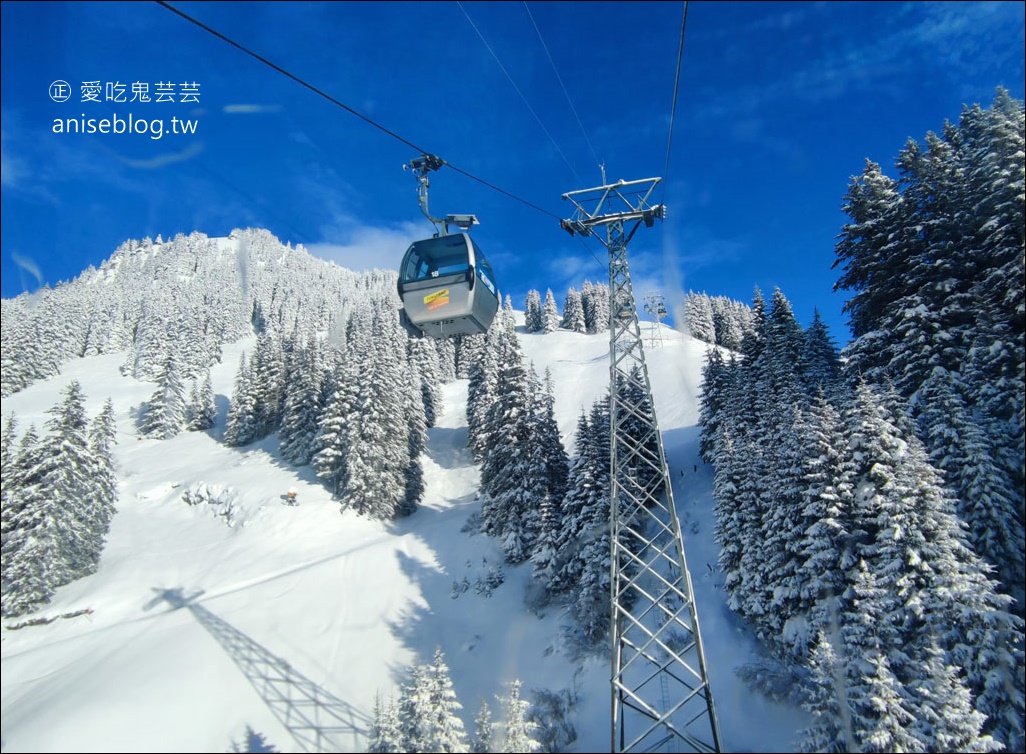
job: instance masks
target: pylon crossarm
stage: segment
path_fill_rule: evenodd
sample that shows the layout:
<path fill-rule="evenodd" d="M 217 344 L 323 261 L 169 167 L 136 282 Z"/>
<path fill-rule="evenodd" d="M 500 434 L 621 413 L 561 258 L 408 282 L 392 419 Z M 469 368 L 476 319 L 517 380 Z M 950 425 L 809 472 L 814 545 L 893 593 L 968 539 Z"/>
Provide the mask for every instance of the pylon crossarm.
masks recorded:
<path fill-rule="evenodd" d="M 663 219 L 665 212 L 664 204 L 651 205 L 648 201 L 655 187 L 661 181 L 660 177 L 630 181 L 621 180 L 616 183 L 567 193 L 562 198 L 569 201 L 577 208 L 572 218 L 561 221 L 561 227 L 572 234 L 591 235 L 594 227 L 602 225 L 619 224 L 635 221 L 644 222 L 647 227 L 651 227 L 656 219 Z M 621 207 L 620 211 L 610 212 L 609 204 L 615 204 Z M 595 209 L 589 211 L 584 204 L 594 205 Z M 636 225 L 628 238 L 638 229 Z M 635 201 L 630 200 L 627 195 L 632 195 Z M 605 214 L 599 214 L 605 209 Z"/>
<path fill-rule="evenodd" d="M 657 185 L 661 182 L 661 178 L 652 178 L 629 181 L 620 180 L 615 183 L 566 193 L 562 195 L 562 199 L 571 201 L 576 207 L 581 217 L 590 220 L 593 225 L 606 224 L 608 215 L 597 215 L 603 206 L 614 197 L 619 198 L 628 209 L 639 210 L 652 207 L 648 203 L 648 199 Z M 636 204 L 627 199 L 626 194 L 630 193 L 639 194 L 645 186 L 644 194 Z M 589 213 L 584 206 L 584 202 L 595 203 L 596 211 Z M 627 189 L 637 189 L 632 192 Z"/>

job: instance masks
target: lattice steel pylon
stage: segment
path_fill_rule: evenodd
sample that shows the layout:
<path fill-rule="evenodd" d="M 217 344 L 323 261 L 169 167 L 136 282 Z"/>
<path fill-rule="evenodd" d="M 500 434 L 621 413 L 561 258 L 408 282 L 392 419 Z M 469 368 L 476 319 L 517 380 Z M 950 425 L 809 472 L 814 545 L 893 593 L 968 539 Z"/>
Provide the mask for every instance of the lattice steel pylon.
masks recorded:
<path fill-rule="evenodd" d="M 610 336 L 611 510 L 611 750 L 615 752 L 671 751 L 720 752 L 718 724 L 708 678 L 696 606 L 654 405 L 626 252 L 628 243 L 643 222 L 648 228 L 665 215 L 665 207 L 648 201 L 660 177 L 605 185 L 562 195 L 577 207 L 573 217 L 560 223 L 570 234 L 592 235 L 595 227 L 606 226 L 606 246 L 609 252 Z M 624 227 L 631 222 L 633 226 L 625 236 Z M 595 205 L 591 211 L 583 203 Z"/>
<path fill-rule="evenodd" d="M 662 319 L 668 316 L 663 295 L 657 291 L 651 291 L 644 296 L 645 300 L 644 309 L 653 319 L 650 332 L 649 344 L 654 347 L 661 347 L 662 343 L 662 330 L 661 323 Z"/>

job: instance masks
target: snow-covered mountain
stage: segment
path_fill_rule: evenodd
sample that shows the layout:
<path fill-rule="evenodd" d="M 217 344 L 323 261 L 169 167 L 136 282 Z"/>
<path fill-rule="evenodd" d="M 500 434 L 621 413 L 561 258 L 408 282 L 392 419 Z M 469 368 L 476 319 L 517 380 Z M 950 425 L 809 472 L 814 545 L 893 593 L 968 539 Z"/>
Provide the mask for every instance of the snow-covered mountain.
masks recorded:
<path fill-rule="evenodd" d="M 210 370 L 219 414 L 214 428 L 158 440 L 139 437 L 139 407 L 153 394 L 153 384 L 125 372 L 126 350 L 72 359 L 58 373 L 3 398 L 3 417 L 16 414 L 20 427 L 41 426 L 71 380 L 80 382 L 90 417 L 112 398 L 118 422 L 116 458 L 120 500 L 97 573 L 59 588 L 50 605 L 4 623 L 2 649 L 2 751 L 224 751 L 243 747 L 247 729 L 280 751 L 364 751 L 376 697 L 396 696 L 411 664 L 428 662 L 439 647 L 445 655 L 468 733 L 483 700 L 501 723 L 501 699 L 514 679 L 522 681 L 524 699 L 543 689 L 573 701 L 568 719 L 578 734 L 566 751 L 602 751 L 610 749 L 609 657 L 574 658 L 562 643 L 560 611 L 533 612 L 524 605 L 531 565 L 508 566 L 497 542 L 464 526 L 477 508 L 478 471 L 467 448 L 467 380 L 443 385 L 443 412 L 429 432 L 423 472 L 427 490 L 415 514 L 391 522 L 371 521 L 339 506 L 311 469 L 282 462 L 275 435 L 238 449 L 221 443 L 238 359 L 256 345 L 251 337 L 223 343 L 223 358 Z M 665 328 L 659 346 L 646 349 L 649 368 L 684 537 L 725 750 L 789 751 L 796 731 L 808 723 L 805 713 L 774 705 L 742 685 L 734 671 L 755 654 L 755 646 L 726 607 L 713 542 L 712 471 L 698 456 L 698 404 L 705 344 Z M 608 387 L 608 336 L 561 331 L 530 335 L 518 328 L 525 359 L 552 373 L 557 420 L 568 451 L 578 418 Z M 290 488 L 296 490 L 298 506 L 283 505 Z M 39 618 L 56 619 L 12 629 Z"/>

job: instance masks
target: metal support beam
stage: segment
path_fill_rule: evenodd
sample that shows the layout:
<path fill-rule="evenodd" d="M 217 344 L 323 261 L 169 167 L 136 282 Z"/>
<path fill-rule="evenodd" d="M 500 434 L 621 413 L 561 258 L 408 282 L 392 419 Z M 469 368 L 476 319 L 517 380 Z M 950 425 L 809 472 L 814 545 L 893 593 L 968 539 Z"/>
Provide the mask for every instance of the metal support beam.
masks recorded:
<path fill-rule="evenodd" d="M 409 163 L 402 166 L 404 170 L 410 169 L 417 177 L 419 204 L 422 212 L 425 216 L 436 228 L 435 237 L 448 235 L 450 225 L 454 225 L 464 231 L 468 230 L 474 225 L 480 224 L 475 215 L 469 214 L 450 214 L 443 218 L 437 218 L 431 215 L 428 206 L 428 195 L 430 184 L 428 173 L 434 170 L 438 170 L 446 164 L 443 159 L 434 155 L 425 154 L 420 157 L 411 159 Z"/>
<path fill-rule="evenodd" d="M 663 297 L 659 292 L 653 291 L 645 294 L 645 299 L 644 310 L 652 317 L 654 321 L 651 327 L 649 344 L 654 347 L 658 347 L 662 345 L 662 335 L 661 320 L 667 316 L 667 311 Z"/>
<path fill-rule="evenodd" d="M 610 184 L 563 195 L 577 207 L 575 216 L 560 223 L 570 234 L 592 235 L 594 227 L 605 226 L 609 254 L 611 487 L 610 506 L 611 546 L 611 735 L 613 752 L 682 751 L 719 752 L 720 744 L 718 724 L 707 674 L 697 613 L 660 432 L 658 426 L 627 258 L 627 243 L 642 223 L 648 226 L 665 215 L 664 205 L 649 205 L 648 199 L 660 178 Z M 595 209 L 585 209 L 584 202 L 595 203 Z M 626 223 L 635 225 L 625 233 Z"/>

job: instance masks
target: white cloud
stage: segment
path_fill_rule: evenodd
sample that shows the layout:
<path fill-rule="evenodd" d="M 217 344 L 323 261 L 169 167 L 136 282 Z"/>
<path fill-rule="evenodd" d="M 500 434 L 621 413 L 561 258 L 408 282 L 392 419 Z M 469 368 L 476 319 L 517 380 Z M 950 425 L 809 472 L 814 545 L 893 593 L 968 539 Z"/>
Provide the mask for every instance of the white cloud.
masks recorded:
<path fill-rule="evenodd" d="M 254 114 L 273 113 L 281 111 L 281 105 L 239 104 L 229 104 L 222 107 L 222 111 L 227 114 Z"/>
<path fill-rule="evenodd" d="M 36 262 L 32 259 L 12 251 L 11 256 L 12 261 L 16 264 L 18 268 L 33 276 L 36 280 L 37 286 L 42 284 L 43 280 L 43 276 L 41 270 Z"/>
<path fill-rule="evenodd" d="M 305 245 L 308 251 L 316 257 L 333 262 L 346 269 L 357 271 L 376 269 L 397 269 L 406 250 L 412 242 L 430 236 L 430 232 L 425 232 L 424 224 L 410 221 L 395 227 L 384 228 L 365 226 L 352 226 L 339 233 L 345 237 L 343 242 L 324 241 Z"/>
<path fill-rule="evenodd" d="M 116 155 L 119 160 L 125 164 L 135 168 L 146 169 L 152 169 L 166 166 L 166 165 L 190 159 L 201 153 L 203 149 L 203 142 L 194 142 L 178 152 L 172 152 L 166 153 L 147 159 L 133 159 Z"/>

